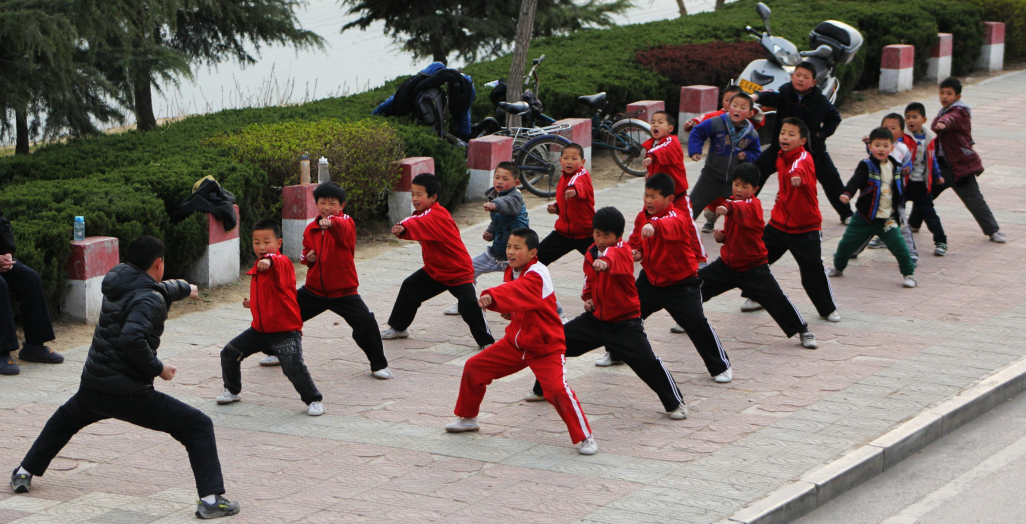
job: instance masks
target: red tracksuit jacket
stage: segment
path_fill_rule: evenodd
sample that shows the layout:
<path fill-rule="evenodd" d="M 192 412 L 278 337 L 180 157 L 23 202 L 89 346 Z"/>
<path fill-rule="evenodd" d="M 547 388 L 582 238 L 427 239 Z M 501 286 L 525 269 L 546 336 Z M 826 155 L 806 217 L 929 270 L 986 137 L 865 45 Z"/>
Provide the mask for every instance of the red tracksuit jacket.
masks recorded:
<path fill-rule="evenodd" d="M 490 295 L 495 301 L 487 308 L 502 314 L 511 314 L 511 321 L 505 329 L 506 338 L 517 348 L 536 356 L 565 351 L 565 341 L 562 323 L 557 312 L 557 303 L 551 278 L 546 267 L 534 258 L 519 272 L 515 275 L 511 267 L 507 267 L 504 274 L 504 284 L 483 291 L 481 296 Z"/>
<path fill-rule="evenodd" d="M 595 212 L 595 200 L 594 191 L 590 175 L 586 169 L 582 167 L 578 172 L 571 174 L 563 172 L 560 178 L 556 193 L 556 203 L 558 215 L 554 228 L 557 232 L 569 238 L 576 239 L 590 238 L 593 234 L 592 223 Z M 567 189 L 574 189 L 577 193 L 575 197 L 569 200 L 564 197 Z"/>
<path fill-rule="evenodd" d="M 628 242 L 632 249 L 642 252 L 642 266 L 649 282 L 655 286 L 663 287 L 672 285 L 695 275 L 698 269 L 698 264 L 695 255 L 689 245 L 690 237 L 693 230 L 677 208 L 670 207 L 659 215 L 651 216 L 643 209 L 636 218 L 633 231 L 629 238 Z M 655 236 L 648 238 L 641 237 L 641 228 L 650 222 L 656 230 Z"/>
<path fill-rule="evenodd" d="M 763 210 L 761 202 L 755 197 L 745 200 L 736 200 L 732 197 L 726 200 L 724 205 L 728 210 L 725 220 L 724 231 L 725 236 L 723 245 L 720 252 L 720 257 L 729 269 L 738 272 L 743 272 L 760 265 L 768 263 L 768 253 L 763 240 L 764 228 Z"/>
<path fill-rule="evenodd" d="M 474 282 L 474 271 L 471 258 L 461 238 L 457 224 L 446 209 L 436 202 L 422 213 L 415 214 L 399 222 L 406 229 L 398 238 L 420 241 L 425 270 L 431 278 L 447 286 L 456 286 Z"/>
<path fill-rule="evenodd" d="M 666 173 L 672 178 L 675 184 L 675 202 L 679 201 L 683 205 L 682 200 L 688 189 L 688 184 L 684 162 L 684 155 L 682 145 L 676 135 L 670 135 L 656 142 L 654 138 L 648 140 L 641 146 L 647 150 L 646 156 L 652 159 L 652 163 L 647 167 L 648 173 L 646 179 L 657 173 Z"/>
<path fill-rule="evenodd" d="M 250 288 L 250 307 L 253 318 L 251 327 L 260 333 L 278 333 L 300 331 L 303 326 L 297 301 L 295 272 L 291 261 L 286 257 L 278 253 L 261 256 L 247 274 L 252 276 Z M 271 262 L 271 267 L 264 271 L 257 271 L 257 262 L 268 258 Z"/>
<path fill-rule="evenodd" d="M 358 293 L 358 278 L 354 258 L 356 241 L 355 224 L 352 218 L 344 215 L 327 217 L 332 223 L 332 227 L 324 230 L 319 227 L 320 216 L 309 224 L 304 232 L 303 239 L 302 262 L 309 267 L 305 287 L 314 294 L 324 297 L 337 298 Z M 305 258 L 311 250 L 315 255 L 315 262 L 310 262 Z"/>
<path fill-rule="evenodd" d="M 778 196 L 771 213 L 770 225 L 786 233 L 797 234 L 821 229 L 822 218 L 819 210 L 815 169 L 812 157 L 802 146 L 788 152 L 780 151 L 776 163 L 778 174 Z M 790 179 L 794 176 L 800 176 L 803 184 L 794 188 Z"/>
<path fill-rule="evenodd" d="M 632 249 L 626 242 L 622 241 L 600 253 L 594 243 L 586 253 L 583 266 L 586 279 L 581 299 L 594 301 L 595 309 L 593 314 L 598 320 L 606 322 L 617 322 L 640 317 L 640 302 L 635 283 Z M 607 270 L 599 272 L 594 269 L 593 264 L 595 260 L 603 260 L 610 266 Z"/>

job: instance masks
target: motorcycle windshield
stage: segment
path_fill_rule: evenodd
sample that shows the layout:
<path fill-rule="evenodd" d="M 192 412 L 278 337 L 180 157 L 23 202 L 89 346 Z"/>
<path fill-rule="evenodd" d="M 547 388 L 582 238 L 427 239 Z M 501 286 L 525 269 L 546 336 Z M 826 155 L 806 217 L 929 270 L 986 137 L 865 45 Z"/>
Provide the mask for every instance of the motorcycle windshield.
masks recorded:
<path fill-rule="evenodd" d="M 789 41 L 781 37 L 767 35 L 761 41 L 762 45 L 769 55 L 769 59 L 777 63 L 782 66 L 793 66 L 798 65 L 801 61 L 801 57 L 796 46 Z"/>

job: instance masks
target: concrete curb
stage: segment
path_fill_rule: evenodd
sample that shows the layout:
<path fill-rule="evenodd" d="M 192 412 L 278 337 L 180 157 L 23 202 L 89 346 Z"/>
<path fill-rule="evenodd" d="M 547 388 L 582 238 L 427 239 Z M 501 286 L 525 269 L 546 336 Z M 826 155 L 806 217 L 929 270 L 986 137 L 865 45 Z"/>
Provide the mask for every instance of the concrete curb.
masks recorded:
<path fill-rule="evenodd" d="M 1022 392 L 1026 387 L 1026 358 L 983 380 L 979 383 L 927 410 L 873 441 L 829 464 L 807 474 L 725 519 L 720 524 L 738 523 L 751 524 L 782 524 L 794 521 L 841 494 L 889 469 L 905 458 L 919 451 L 938 439 Z"/>

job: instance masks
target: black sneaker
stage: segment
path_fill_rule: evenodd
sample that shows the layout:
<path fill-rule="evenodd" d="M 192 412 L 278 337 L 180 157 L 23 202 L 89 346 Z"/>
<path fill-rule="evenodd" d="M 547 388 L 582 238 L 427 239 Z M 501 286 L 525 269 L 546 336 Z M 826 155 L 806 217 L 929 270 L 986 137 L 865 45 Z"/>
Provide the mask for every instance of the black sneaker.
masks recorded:
<path fill-rule="evenodd" d="M 197 509 L 195 516 L 202 519 L 209 519 L 234 515 L 240 513 L 240 506 L 238 502 L 232 502 L 219 494 L 213 504 L 208 504 L 201 500 L 198 501 Z"/>
<path fill-rule="evenodd" d="M 0 375 L 18 375 L 20 372 L 20 366 L 14 361 L 9 352 L 0 354 Z"/>
<path fill-rule="evenodd" d="M 19 359 L 30 362 L 40 363 L 57 364 L 64 362 L 64 357 L 47 346 L 43 345 L 32 345 L 25 343 L 19 353 Z"/>
<path fill-rule="evenodd" d="M 27 493 L 30 491 L 32 475 L 30 474 L 19 474 L 18 471 L 19 467 L 12 472 L 11 483 L 14 493 Z"/>

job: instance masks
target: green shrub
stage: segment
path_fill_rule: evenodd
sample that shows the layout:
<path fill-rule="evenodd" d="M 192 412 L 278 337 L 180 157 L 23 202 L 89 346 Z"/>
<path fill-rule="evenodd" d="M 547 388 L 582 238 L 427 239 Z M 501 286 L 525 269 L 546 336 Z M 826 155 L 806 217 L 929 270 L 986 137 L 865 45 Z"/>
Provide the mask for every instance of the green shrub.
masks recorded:
<path fill-rule="evenodd" d="M 925 76 L 930 52 L 938 40 L 938 30 L 935 18 L 915 4 L 880 1 L 863 3 L 851 9 L 851 18 L 863 36 L 866 55 L 865 67 L 857 85 L 857 89 L 871 89 L 879 85 L 882 50 L 886 45 L 907 44 L 915 47 L 914 75 L 918 79 Z"/>
<path fill-rule="evenodd" d="M 1005 41 L 1005 61 L 1017 61 L 1026 59 L 1026 0 L 971 0 L 972 3 L 982 8 L 982 17 L 984 21 L 1004 22 L 1006 26 Z M 978 51 L 976 57 L 980 56 Z"/>
<path fill-rule="evenodd" d="M 983 41 L 983 9 L 971 3 L 957 2 L 937 2 L 930 0 L 918 0 L 916 4 L 936 19 L 938 31 L 953 34 L 952 65 L 952 74 L 958 76 L 967 75 L 973 68 L 975 63 L 979 56 Z"/>

